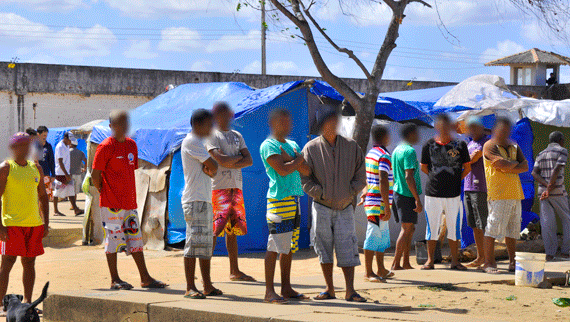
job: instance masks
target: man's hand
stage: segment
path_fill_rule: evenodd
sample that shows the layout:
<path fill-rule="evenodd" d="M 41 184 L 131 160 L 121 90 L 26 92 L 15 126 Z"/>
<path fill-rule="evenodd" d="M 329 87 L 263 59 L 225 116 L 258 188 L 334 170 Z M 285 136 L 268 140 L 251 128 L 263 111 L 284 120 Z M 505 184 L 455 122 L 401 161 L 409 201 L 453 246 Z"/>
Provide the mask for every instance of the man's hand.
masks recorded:
<path fill-rule="evenodd" d="M 387 207 L 385 207 L 384 212 L 385 212 L 384 215 L 381 219 L 383 221 L 388 221 L 391 217 L 392 216 L 391 211 L 391 207 L 389 206 Z"/>
<path fill-rule="evenodd" d="M 49 234 L 49 227 L 48 225 L 44 225 L 44 229 L 43 238 L 47 237 Z"/>
<path fill-rule="evenodd" d="M 364 204 L 366 197 L 366 193 L 363 193 L 360 197 L 360 202 L 356 205 L 359 206 L 360 206 Z"/>
<path fill-rule="evenodd" d="M 8 236 L 7 227 L 3 226 L 0 226 L 0 240 L 4 242 L 6 242 L 8 240 Z"/>
<path fill-rule="evenodd" d="M 540 200 L 544 200 L 549 198 L 550 191 L 548 189 L 546 190 L 541 194 L 540 199 Z"/>
<path fill-rule="evenodd" d="M 69 175 L 65 175 L 66 182 L 64 183 L 67 184 L 72 180 L 70 175 L 68 174 Z"/>
<path fill-rule="evenodd" d="M 203 165 L 202 169 L 204 173 L 210 177 L 214 178 L 215 174 L 214 170 L 210 169 L 209 167 L 204 164 Z"/>
<path fill-rule="evenodd" d="M 414 210 L 416 213 L 420 213 L 423 212 L 423 206 L 420 200 L 419 199 L 415 201 L 416 208 L 414 208 Z"/>
<path fill-rule="evenodd" d="M 284 150 L 282 146 L 280 146 L 281 156 L 283 159 L 283 160 L 285 163 L 293 161 L 295 158 L 291 156 Z M 295 151 L 296 156 L 298 154 L 296 150 Z"/>

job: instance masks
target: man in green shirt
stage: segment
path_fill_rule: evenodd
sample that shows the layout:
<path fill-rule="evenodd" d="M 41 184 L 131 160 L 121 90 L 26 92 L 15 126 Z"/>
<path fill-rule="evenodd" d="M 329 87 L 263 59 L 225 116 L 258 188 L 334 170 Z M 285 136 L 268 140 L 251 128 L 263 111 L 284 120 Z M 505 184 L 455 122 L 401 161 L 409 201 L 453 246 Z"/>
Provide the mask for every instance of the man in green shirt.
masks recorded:
<path fill-rule="evenodd" d="M 401 136 L 403 140 L 392 153 L 392 162 L 394 181 L 393 212 L 396 222 L 400 222 L 402 227 L 396 245 L 396 250 L 392 267 L 392 270 L 413 269 L 410 263 L 409 254 L 412 240 L 419 213 L 423 212 L 423 206 L 419 196 L 422 192 L 420 177 L 420 169 L 415 149 L 412 146 L 418 143 L 419 139 L 418 128 L 413 124 L 405 124 L 401 130 Z M 403 264 L 400 263 L 403 257 Z"/>
<path fill-rule="evenodd" d="M 303 157 L 299 152 L 300 148 L 297 143 L 286 138 L 290 134 L 292 125 L 291 114 L 286 110 L 279 109 L 272 111 L 269 120 L 272 135 L 264 141 L 260 148 L 260 154 L 269 179 L 269 187 L 267 195 L 267 211 L 266 216 L 269 233 L 267 250 L 265 258 L 265 269 L 266 291 L 264 302 L 269 303 L 282 304 L 287 303 L 287 299 L 302 300 L 309 298 L 293 290 L 290 281 L 292 255 L 298 248 L 299 228 L 300 220 L 299 197 L 305 195 L 302 188 L 300 174 L 309 175 L 310 171 Z M 281 297 L 276 292 L 273 284 L 277 257 L 279 257 L 281 272 Z"/>

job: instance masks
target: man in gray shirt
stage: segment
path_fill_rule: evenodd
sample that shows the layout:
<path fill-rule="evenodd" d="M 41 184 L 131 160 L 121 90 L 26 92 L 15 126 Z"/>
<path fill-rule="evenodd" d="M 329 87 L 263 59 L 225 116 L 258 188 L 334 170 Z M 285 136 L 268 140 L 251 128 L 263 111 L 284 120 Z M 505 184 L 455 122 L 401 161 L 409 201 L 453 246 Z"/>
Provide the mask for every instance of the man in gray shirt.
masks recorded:
<path fill-rule="evenodd" d="M 312 219 L 313 244 L 320 261 L 327 289 L 314 299 L 319 300 L 335 299 L 335 292 L 333 282 L 333 251 L 336 251 L 337 265 L 342 268 L 346 283 L 346 301 L 366 302 L 354 289 L 354 268 L 360 264 L 354 221 L 354 208 L 356 204 L 356 197 L 366 185 L 365 157 L 361 149 L 355 141 L 338 135 L 339 116 L 336 112 L 332 111 L 324 114 L 320 121 L 320 129 L 321 135 L 307 143 L 303 150 L 303 154 L 312 172 L 311 176 L 302 176 L 303 190 L 313 198 Z"/>
<path fill-rule="evenodd" d="M 241 134 L 231 128 L 231 123 L 234 118 L 234 114 L 227 102 L 218 102 L 213 105 L 213 115 L 217 126 L 206 145 L 208 151 L 213 159 L 220 165 L 216 176 L 212 178 L 212 201 L 214 216 L 213 222 L 214 236 L 219 237 L 226 235 L 226 246 L 230 262 L 230 280 L 235 281 L 255 281 L 255 279 L 240 271 L 238 265 L 238 252 L 237 237 L 247 234 L 246 216 L 242 189 L 242 168 L 251 166 L 253 162 L 249 151 Z"/>
<path fill-rule="evenodd" d="M 570 259 L 570 211 L 568 198 L 564 183 L 564 170 L 568 155 L 567 149 L 563 147 L 565 142 L 563 134 L 558 131 L 550 133 L 549 139 L 550 143 L 546 149 L 539 153 L 535 161 L 534 168 L 532 172 L 533 177 L 538 183 L 538 192 L 540 196 L 540 220 L 543 239 L 548 262 L 554 260 L 558 247 L 556 215 L 558 216 L 563 226 L 563 231 L 564 235 L 560 257 Z"/>

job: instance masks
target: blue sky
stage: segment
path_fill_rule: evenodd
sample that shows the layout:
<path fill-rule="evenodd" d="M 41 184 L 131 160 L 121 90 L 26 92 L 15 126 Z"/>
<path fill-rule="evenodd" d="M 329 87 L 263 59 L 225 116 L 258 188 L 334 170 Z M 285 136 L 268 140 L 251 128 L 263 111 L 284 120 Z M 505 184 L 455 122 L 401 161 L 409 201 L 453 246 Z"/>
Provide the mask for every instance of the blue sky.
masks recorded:
<path fill-rule="evenodd" d="M 118 67 L 256 73 L 260 73 L 260 23 L 258 11 L 246 8 L 236 12 L 236 0 L 1 0 L 0 5 L 0 61 L 7 61 L 17 56 L 21 62 L 53 63 Z M 384 76 L 388 79 L 458 81 L 477 74 L 496 74 L 508 78 L 508 69 L 504 67 L 484 67 L 482 63 L 534 47 L 557 52 L 566 55 L 570 54 L 567 44 L 562 43 L 530 17 L 524 15 L 508 4 L 508 0 L 437 0 L 438 10 L 426 8 L 416 3 L 409 5 L 397 42 L 398 46 L 389 60 Z M 340 11 L 336 0 L 329 0 L 328 5 L 314 8 L 316 17 L 332 38 L 353 51 L 370 67 L 384 36 L 390 13 L 385 5 L 375 4 L 351 8 L 349 16 Z M 282 18 L 278 23 L 269 22 L 268 41 L 268 74 L 318 75 L 307 49 L 299 39 L 290 38 L 294 28 L 284 31 L 290 25 Z M 346 77 L 363 77 L 362 73 L 352 61 L 319 39 L 325 58 L 334 73 Z M 452 35 L 441 33 L 437 11 Z M 561 81 L 570 82 L 570 70 L 562 69 Z"/>

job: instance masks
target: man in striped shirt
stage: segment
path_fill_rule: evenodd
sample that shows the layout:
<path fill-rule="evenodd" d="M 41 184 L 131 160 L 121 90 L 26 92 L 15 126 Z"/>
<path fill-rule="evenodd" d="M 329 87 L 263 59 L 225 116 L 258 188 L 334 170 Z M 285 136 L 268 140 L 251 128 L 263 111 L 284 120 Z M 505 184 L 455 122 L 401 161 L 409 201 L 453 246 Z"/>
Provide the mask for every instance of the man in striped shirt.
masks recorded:
<path fill-rule="evenodd" d="M 366 272 L 365 280 L 371 282 L 385 282 L 385 279 L 395 275 L 384 267 L 384 252 L 390 245 L 389 220 L 391 216 L 391 212 L 393 179 L 391 161 L 391 157 L 386 147 L 389 143 L 390 139 L 388 128 L 378 125 L 373 127 L 372 132 L 372 136 L 374 143 L 374 147 L 370 150 L 366 156 L 366 171 L 367 185 L 361 198 L 364 206 L 368 221 L 366 237 L 363 248 L 364 248 Z M 374 255 L 376 255 L 378 270 L 377 274 L 373 272 L 373 263 Z"/>
<path fill-rule="evenodd" d="M 567 194 L 564 183 L 564 169 L 568 155 L 567 149 L 563 147 L 565 142 L 563 134 L 558 131 L 550 133 L 549 139 L 550 143 L 546 149 L 539 153 L 536 159 L 532 174 L 534 178 L 538 183 L 538 192 L 540 196 L 540 205 L 541 211 L 540 216 L 541 228 L 548 262 L 554 260 L 558 248 L 557 229 L 557 223 L 556 216 L 558 216 L 563 226 L 564 235 L 560 257 L 565 258 L 570 258 L 570 209 Z"/>

